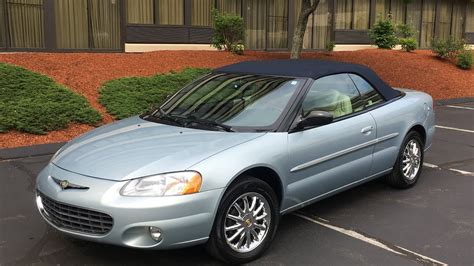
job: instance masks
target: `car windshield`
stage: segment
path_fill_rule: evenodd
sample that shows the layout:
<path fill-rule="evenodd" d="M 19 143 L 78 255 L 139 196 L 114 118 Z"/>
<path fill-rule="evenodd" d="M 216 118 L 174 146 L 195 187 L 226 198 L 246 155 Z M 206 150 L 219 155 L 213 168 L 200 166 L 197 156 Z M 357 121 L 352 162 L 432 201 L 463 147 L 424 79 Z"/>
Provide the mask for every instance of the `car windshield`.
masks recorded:
<path fill-rule="evenodd" d="M 217 127 L 229 131 L 235 128 L 247 128 L 264 130 L 273 127 L 284 112 L 292 97 L 300 86 L 304 83 L 304 79 L 256 75 L 213 73 L 191 84 L 170 98 L 159 110 L 155 112 L 158 117 L 166 118 L 174 122 L 185 121 L 184 125 L 198 123 L 202 126 Z"/>

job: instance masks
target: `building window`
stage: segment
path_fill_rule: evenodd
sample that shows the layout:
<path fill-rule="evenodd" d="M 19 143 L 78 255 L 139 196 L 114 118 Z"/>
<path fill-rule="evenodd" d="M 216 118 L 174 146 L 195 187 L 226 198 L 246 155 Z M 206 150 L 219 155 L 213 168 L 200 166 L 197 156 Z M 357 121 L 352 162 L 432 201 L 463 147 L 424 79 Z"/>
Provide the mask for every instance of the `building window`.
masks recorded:
<path fill-rule="evenodd" d="M 127 22 L 130 24 L 154 24 L 154 0 L 127 0 Z"/>
<path fill-rule="evenodd" d="M 192 12 L 191 17 L 191 24 L 194 26 L 211 26 L 212 24 L 212 20 L 211 11 L 214 7 L 214 0 L 192 0 L 191 5 Z"/>
<path fill-rule="evenodd" d="M 246 32 L 245 39 L 246 47 L 250 49 L 273 49 L 288 48 L 288 0 L 269 0 L 265 1 L 257 0 L 248 0 L 246 3 L 246 22 L 245 20 Z"/>
<path fill-rule="evenodd" d="M 2 1 L 0 1 L 0 48 L 6 47 L 5 25 L 4 8 L 4 2 Z"/>
<path fill-rule="evenodd" d="M 434 26 L 436 14 L 436 0 L 425 0 L 423 1 L 422 12 L 422 24 L 421 31 L 420 46 L 423 47 L 429 47 L 431 46 L 431 42 L 434 36 Z"/>
<path fill-rule="evenodd" d="M 120 5 L 118 0 L 89 0 L 89 6 L 91 30 L 90 36 L 91 36 L 91 48 L 108 49 L 120 49 Z"/>
<path fill-rule="evenodd" d="M 421 1 L 413 1 L 407 4 L 407 6 L 406 11 L 407 9 L 406 18 L 406 23 L 410 25 L 412 25 L 415 30 L 415 37 L 417 40 L 419 44 L 420 42 L 420 38 L 421 26 L 421 22 L 420 18 L 422 10 L 422 5 Z"/>
<path fill-rule="evenodd" d="M 223 13 L 236 15 L 241 16 L 242 16 L 242 0 L 218 0 L 218 6 L 219 10 L 223 12 Z"/>
<path fill-rule="evenodd" d="M 406 3 L 405 5 L 406 0 L 391 0 L 390 7 L 390 13 L 392 17 L 392 20 L 397 24 L 404 23 L 405 21 L 405 14 L 406 8 L 405 10 L 406 5 Z"/>
<path fill-rule="evenodd" d="M 358 30 L 365 30 L 369 28 L 370 18 L 370 0 L 354 0 L 353 7 L 354 5 L 353 12 L 353 29 Z"/>
<path fill-rule="evenodd" d="M 388 16 L 390 9 L 390 0 L 376 0 L 376 5 L 375 10 L 377 19 L 380 19 L 385 18 Z"/>
<path fill-rule="evenodd" d="M 250 49 L 266 49 L 266 39 L 265 35 L 266 25 L 266 17 L 267 15 L 265 1 L 257 0 L 247 0 L 246 13 L 246 22 L 245 20 L 246 28 L 246 46 Z"/>
<path fill-rule="evenodd" d="M 159 24 L 164 25 L 184 25 L 184 0 L 158 0 L 158 20 Z"/>
<path fill-rule="evenodd" d="M 370 18 L 370 0 L 336 0 L 336 29 L 357 30 L 366 30 L 369 28 Z"/>
<path fill-rule="evenodd" d="M 85 49 L 89 47 L 88 28 L 87 0 L 57 0 L 55 3 L 56 35 L 56 44 L 57 48 L 64 49 L 70 48 L 75 49 Z"/>
<path fill-rule="evenodd" d="M 330 28 L 331 24 L 329 10 L 329 6 L 332 1 L 328 0 L 321 0 L 317 8 L 314 13 L 310 15 L 307 26 L 304 38 L 303 45 L 303 49 L 324 49 L 327 43 L 330 39 Z M 295 3 L 295 20 L 297 20 L 301 9 L 301 0 L 297 0 Z"/>
<path fill-rule="evenodd" d="M 450 34 L 451 14 L 451 1 L 443 0 L 444 1 L 440 1 L 438 7 L 439 11 L 439 15 L 437 23 L 438 30 L 438 34 L 437 38 L 443 39 L 447 39 L 448 38 Z"/>
<path fill-rule="evenodd" d="M 352 4 L 353 0 L 336 0 L 336 29 L 352 29 Z"/>
<path fill-rule="evenodd" d="M 468 2 L 466 22 L 466 32 L 474 32 L 474 2 Z"/>
<path fill-rule="evenodd" d="M 120 6 L 119 1 L 115 0 L 55 0 L 55 7 L 56 29 L 56 42 L 57 48 L 64 49 L 120 49 Z"/>
<path fill-rule="evenodd" d="M 460 0 L 455 0 L 454 2 L 453 0 L 452 12 L 451 33 L 451 35 L 460 40 L 463 36 L 463 24 L 465 20 L 466 3 L 464 1 Z"/>
<path fill-rule="evenodd" d="M 171 25 L 184 25 L 184 0 L 127 0 L 127 24 L 145 24 L 152 25 L 150 24 Z"/>
<path fill-rule="evenodd" d="M 410 9 L 405 7 L 407 6 L 406 1 L 407 0 L 376 0 L 376 7 L 375 7 L 377 19 L 382 18 L 387 18 L 390 13 L 392 20 L 396 23 L 404 23 L 406 14 L 406 10 L 410 11 Z M 412 1 L 409 3 L 415 5 L 421 3 L 421 1 Z"/>
<path fill-rule="evenodd" d="M 327 44 L 330 39 L 330 32 L 331 25 L 329 9 L 330 2 L 333 2 L 329 0 L 321 0 L 313 16 L 313 25 L 312 48 L 315 49 L 325 49 Z"/>
<path fill-rule="evenodd" d="M 288 47 L 288 24 L 287 26 L 288 18 L 288 0 L 275 0 L 271 1 L 268 1 L 269 6 L 268 7 L 268 44 L 267 48 L 284 48 Z"/>
<path fill-rule="evenodd" d="M 44 48 L 44 27 L 43 0 L 7 0 L 8 23 L 9 27 L 10 46 L 14 48 Z"/>

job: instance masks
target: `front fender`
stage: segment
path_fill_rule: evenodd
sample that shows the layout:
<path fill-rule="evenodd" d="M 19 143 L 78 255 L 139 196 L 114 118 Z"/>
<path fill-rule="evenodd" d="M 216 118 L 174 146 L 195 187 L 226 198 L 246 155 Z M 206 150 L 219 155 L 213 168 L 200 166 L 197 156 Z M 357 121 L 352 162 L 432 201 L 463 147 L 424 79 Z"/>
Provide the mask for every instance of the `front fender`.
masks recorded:
<path fill-rule="evenodd" d="M 261 137 L 228 149 L 212 156 L 203 161 L 196 164 L 187 169 L 200 172 L 203 178 L 203 182 L 201 188 L 202 191 L 217 189 L 222 188 L 226 188 L 238 177 L 247 170 L 257 167 L 265 167 L 273 170 L 280 178 L 284 196 L 287 186 L 287 182 L 286 178 L 288 170 L 287 135 L 289 135 L 285 132 L 269 133 Z"/>

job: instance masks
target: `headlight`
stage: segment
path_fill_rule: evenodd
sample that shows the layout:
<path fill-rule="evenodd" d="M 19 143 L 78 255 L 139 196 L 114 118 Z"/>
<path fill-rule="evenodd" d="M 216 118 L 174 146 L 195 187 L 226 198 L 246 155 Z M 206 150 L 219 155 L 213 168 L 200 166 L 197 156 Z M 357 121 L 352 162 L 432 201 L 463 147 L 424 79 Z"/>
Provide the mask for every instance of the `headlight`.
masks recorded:
<path fill-rule="evenodd" d="M 199 173 L 192 171 L 187 171 L 183 172 L 179 172 L 163 174 L 152 176 L 131 180 L 124 185 L 120 192 L 121 195 L 126 196 L 150 196 L 148 197 L 183 195 L 195 193 L 199 192 L 202 182 L 202 178 Z"/>

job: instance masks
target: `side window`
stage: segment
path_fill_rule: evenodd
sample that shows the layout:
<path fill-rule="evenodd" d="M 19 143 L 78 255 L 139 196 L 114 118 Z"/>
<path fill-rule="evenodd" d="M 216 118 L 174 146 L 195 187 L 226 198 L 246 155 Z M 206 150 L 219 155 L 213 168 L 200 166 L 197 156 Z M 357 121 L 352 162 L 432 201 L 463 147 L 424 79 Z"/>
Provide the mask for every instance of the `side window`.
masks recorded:
<path fill-rule="evenodd" d="M 370 106 L 375 105 L 384 101 L 382 97 L 366 80 L 359 76 L 354 74 L 350 74 L 350 76 L 356 85 L 361 95 L 365 102 L 365 107 L 369 107 Z"/>
<path fill-rule="evenodd" d="M 345 116 L 363 109 L 363 101 L 357 89 L 348 74 L 339 74 L 320 78 L 315 81 L 309 90 L 303 102 L 302 109 L 303 107 L 303 114 L 305 115 L 312 111 L 326 111 L 332 114 L 334 118 Z"/>

